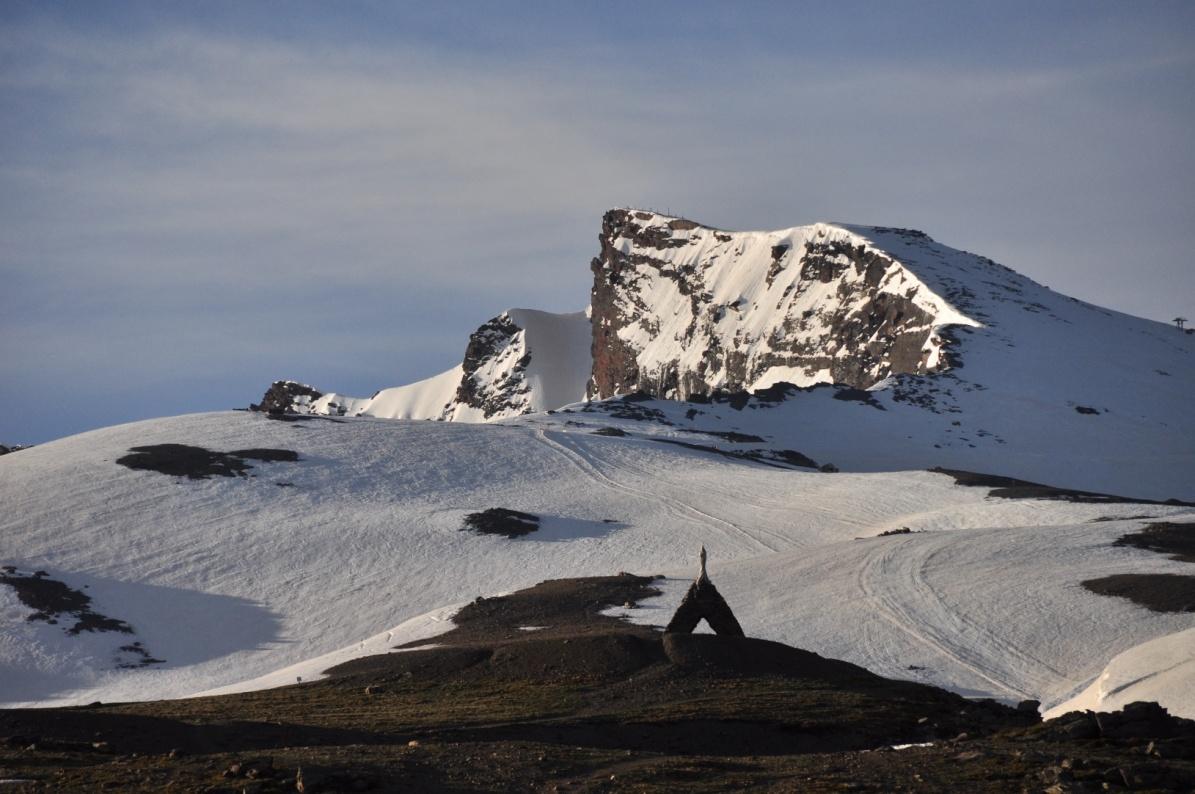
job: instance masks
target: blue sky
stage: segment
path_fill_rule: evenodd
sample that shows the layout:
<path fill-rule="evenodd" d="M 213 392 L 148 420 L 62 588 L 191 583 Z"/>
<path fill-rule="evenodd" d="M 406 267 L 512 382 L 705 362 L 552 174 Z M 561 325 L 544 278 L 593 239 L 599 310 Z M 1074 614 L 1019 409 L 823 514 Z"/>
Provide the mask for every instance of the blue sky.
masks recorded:
<path fill-rule="evenodd" d="M 0 7 L 0 390 L 0 443 L 30 443 L 137 418 L 246 405 L 281 376 L 361 395 L 434 374 L 458 362 L 470 330 L 509 306 L 575 311 L 585 305 L 601 212 L 612 206 L 652 206 L 727 228 L 778 228 L 821 220 L 913 226 L 950 245 L 983 253 L 1066 294 L 1160 321 L 1195 312 L 1195 157 L 1191 145 L 1195 100 L 1195 3 L 419 3 L 1 3 Z"/>

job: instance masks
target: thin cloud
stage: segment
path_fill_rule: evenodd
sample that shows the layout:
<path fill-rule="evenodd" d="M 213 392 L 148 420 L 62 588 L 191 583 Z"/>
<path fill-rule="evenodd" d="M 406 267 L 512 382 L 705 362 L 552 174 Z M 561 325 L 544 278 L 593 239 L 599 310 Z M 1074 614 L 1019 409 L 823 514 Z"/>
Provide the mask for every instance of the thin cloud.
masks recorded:
<path fill-rule="evenodd" d="M 471 328 L 510 305 L 572 311 L 585 304 L 600 212 L 611 205 L 650 205 L 730 228 L 783 227 L 822 219 L 915 226 L 948 243 L 985 253 L 1064 292 L 1138 313 L 1172 317 L 1175 291 L 1195 292 L 1194 276 L 1173 264 L 1195 245 L 1195 220 L 1188 190 L 1195 164 L 1185 142 L 1193 115 L 1190 101 L 1160 101 L 1194 75 L 1191 52 L 1123 52 L 1073 65 L 954 64 L 927 57 L 906 63 L 860 53 L 830 58 L 815 47 L 689 53 L 621 49 L 615 45 L 460 54 L 404 41 L 393 47 L 151 30 L 125 36 L 83 35 L 44 23 L 10 25 L 0 36 L 0 98 L 15 111 L 0 128 L 0 277 L 15 288 L 0 293 L 0 388 L 8 395 L 74 370 L 101 391 L 149 378 L 156 367 L 205 372 L 247 402 L 268 379 L 293 373 L 332 388 L 362 391 L 415 379 L 454 364 Z M 34 441 L 11 419 L 4 438 Z"/>

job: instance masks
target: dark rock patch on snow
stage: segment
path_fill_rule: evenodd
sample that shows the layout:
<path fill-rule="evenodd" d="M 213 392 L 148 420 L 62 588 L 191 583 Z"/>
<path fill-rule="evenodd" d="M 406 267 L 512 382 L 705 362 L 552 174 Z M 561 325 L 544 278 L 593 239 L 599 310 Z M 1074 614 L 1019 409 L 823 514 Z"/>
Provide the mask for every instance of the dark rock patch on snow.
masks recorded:
<path fill-rule="evenodd" d="M 858 402 L 880 410 L 887 410 L 869 391 L 852 387 L 838 387 L 832 397 L 837 400 Z"/>
<path fill-rule="evenodd" d="M 1119 574 L 1082 581 L 1082 586 L 1091 592 L 1101 595 L 1125 598 L 1139 605 L 1156 612 L 1195 612 L 1195 576 L 1172 574 Z"/>
<path fill-rule="evenodd" d="M 1080 405 L 1075 405 L 1073 409 L 1080 414 L 1089 415 L 1099 415 L 1101 412 L 1097 409 L 1092 407 Z"/>
<path fill-rule="evenodd" d="M 607 400 L 590 402 L 581 411 L 587 413 L 606 413 L 612 418 L 639 421 L 655 422 L 664 425 L 672 425 L 663 412 L 640 403 L 653 399 L 640 394 L 632 394 L 621 397 Z"/>
<path fill-rule="evenodd" d="M 116 665 L 118 669 L 135 669 L 147 667 L 156 664 L 164 664 L 165 660 L 155 658 L 148 651 L 141 642 L 137 641 L 120 647 Z"/>
<path fill-rule="evenodd" d="M 479 598 L 462 608 L 452 619 L 456 629 L 434 639 L 437 644 L 469 643 L 506 637 L 520 626 L 545 626 L 533 634 L 538 638 L 570 634 L 582 629 L 616 628 L 653 633 L 650 628 L 631 625 L 618 617 L 602 614 L 605 609 L 659 595 L 660 591 L 654 587 L 655 578 L 622 573 L 616 576 L 592 577 L 543 581 L 531 588 L 495 598 Z"/>
<path fill-rule="evenodd" d="M 1127 497 L 1056 487 L 1013 478 L 938 467 L 933 467 L 930 472 L 942 474 L 952 477 L 959 486 L 990 488 L 989 497 L 1016 499 L 1056 499 L 1080 503 L 1116 503 L 1195 506 L 1194 504 L 1174 499 L 1161 501 Z"/>
<path fill-rule="evenodd" d="M 1195 563 L 1195 523 L 1156 522 L 1148 524 L 1143 530 L 1122 536 L 1113 543 L 1114 546 L 1128 546 L 1171 555 L 1172 560 Z"/>
<path fill-rule="evenodd" d="M 265 393 L 260 403 L 249 405 L 252 411 L 289 413 L 295 410 L 296 406 L 309 403 L 323 396 L 321 392 L 308 385 L 292 381 L 279 380 L 272 383 Z"/>
<path fill-rule="evenodd" d="M 182 444 L 158 444 L 131 448 L 129 454 L 117 459 L 116 463 L 131 469 L 155 471 L 164 474 L 192 479 L 207 479 L 213 476 L 236 477 L 248 477 L 248 470 L 253 468 L 246 460 L 255 460 L 265 462 L 295 462 L 299 460 L 298 454 L 291 450 L 263 448 L 244 449 L 227 452 L 210 451 L 201 447 Z"/>
<path fill-rule="evenodd" d="M 679 446 L 694 450 L 713 454 L 732 459 L 758 463 L 775 468 L 785 469 L 795 467 L 817 469 L 819 464 L 796 450 L 779 449 L 725 450 L 716 447 L 691 443 L 673 439 L 653 437 L 649 440 Z"/>
<path fill-rule="evenodd" d="M 57 626 L 61 620 L 74 619 L 74 624 L 63 629 L 69 635 L 77 635 L 83 632 L 115 632 L 129 634 L 134 633 L 133 628 L 124 621 L 108 617 L 93 611 L 90 606 L 92 600 L 90 596 L 50 577 L 40 570 L 32 575 L 22 575 L 9 565 L 0 576 L 0 582 L 13 588 L 19 600 L 34 611 L 26 620 L 44 622 Z"/>
<path fill-rule="evenodd" d="M 512 539 L 526 535 L 539 529 L 540 518 L 532 514 L 506 508 L 492 508 L 479 512 L 471 513 L 465 516 L 465 529 L 485 534 L 501 535 Z"/>
<path fill-rule="evenodd" d="M 629 435 L 626 432 L 616 427 L 604 426 L 593 431 L 593 434 L 602 436 L 615 437 L 625 437 Z"/>
<path fill-rule="evenodd" d="M 722 431 L 702 429 L 680 429 L 680 432 L 693 433 L 717 437 L 732 443 L 763 443 L 767 440 L 757 435 L 743 433 L 732 431 Z"/>

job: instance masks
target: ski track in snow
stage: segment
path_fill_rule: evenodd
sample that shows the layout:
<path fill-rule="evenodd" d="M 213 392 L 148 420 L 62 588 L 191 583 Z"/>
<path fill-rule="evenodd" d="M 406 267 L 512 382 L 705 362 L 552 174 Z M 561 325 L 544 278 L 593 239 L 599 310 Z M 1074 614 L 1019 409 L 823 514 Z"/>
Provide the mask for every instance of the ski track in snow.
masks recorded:
<path fill-rule="evenodd" d="M 558 453 L 585 474 L 606 487 L 644 499 L 653 500 L 663 505 L 676 516 L 683 518 L 691 518 L 717 529 L 733 540 L 737 535 L 746 538 L 766 552 L 774 552 L 778 550 L 735 523 L 698 509 L 679 500 L 665 495 L 631 487 L 618 482 L 603 472 L 593 457 L 567 439 L 566 434 L 541 429 L 536 431 L 536 437 L 551 449 Z M 774 538 L 779 539 L 777 534 L 764 532 Z"/>
<path fill-rule="evenodd" d="M 1014 644 L 997 636 L 958 610 L 953 609 L 926 579 L 926 569 L 932 565 L 943 541 L 950 542 L 955 539 L 898 537 L 892 542 L 877 542 L 874 549 L 867 554 L 859 571 L 857 582 L 862 591 L 885 620 L 1005 693 L 1019 699 L 1031 698 L 1031 691 L 1044 691 L 1066 680 L 1062 674 L 1040 659 L 1025 653 Z M 1010 667 L 1017 672 L 1022 684 L 1013 684 Z M 884 648 L 882 644 L 876 651 L 875 656 L 882 655 Z"/>

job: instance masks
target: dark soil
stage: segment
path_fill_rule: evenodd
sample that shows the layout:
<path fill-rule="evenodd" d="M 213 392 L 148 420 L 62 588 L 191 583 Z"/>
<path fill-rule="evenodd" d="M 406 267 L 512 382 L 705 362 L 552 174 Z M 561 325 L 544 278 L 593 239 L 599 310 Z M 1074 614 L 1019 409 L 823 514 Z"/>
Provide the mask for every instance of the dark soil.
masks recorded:
<path fill-rule="evenodd" d="M 246 460 L 254 460 L 266 462 L 295 462 L 299 460 L 298 454 L 292 450 L 253 448 L 224 452 L 210 451 L 201 447 L 179 444 L 159 444 L 131 448 L 129 454 L 117 459 L 116 463 L 132 469 L 155 471 L 164 474 L 192 479 L 207 479 L 213 476 L 236 477 L 246 477 L 252 467 Z"/>
<path fill-rule="evenodd" d="M 1113 546 L 1129 546 L 1172 555 L 1169 559 L 1186 562 L 1195 562 L 1195 523 L 1154 522 L 1147 525 L 1143 530 L 1125 535 L 1114 542 Z"/>
<path fill-rule="evenodd" d="M 486 510 L 466 515 L 464 529 L 486 534 L 502 535 L 511 539 L 529 534 L 539 528 L 539 517 L 532 514 L 505 508 L 491 508 Z"/>
<path fill-rule="evenodd" d="M 20 575 L 6 565 L 5 573 L 0 574 L 0 583 L 9 585 L 23 604 L 35 611 L 25 619 L 29 621 L 43 621 L 56 626 L 61 620 L 74 619 L 73 625 L 63 628 L 68 635 L 77 635 L 83 632 L 116 632 L 130 634 L 135 633 L 128 623 L 92 611 L 90 607 L 91 597 L 45 575 Z"/>
<path fill-rule="evenodd" d="M 1079 503 L 1122 503 L 1191 506 L 1195 504 L 1174 499 L 1162 501 L 1126 497 L 1062 488 L 1030 482 L 1014 478 L 938 467 L 933 467 L 929 471 L 951 476 L 959 486 L 982 487 L 991 489 L 989 496 L 1001 498 L 1018 499 L 1057 499 Z"/>
<path fill-rule="evenodd" d="M 709 635 L 661 634 L 599 614 L 602 608 L 651 594 L 651 578 L 626 575 L 544 583 L 527 591 L 476 602 L 461 613 L 456 630 L 433 640 L 444 647 L 387 654 L 334 668 L 332 677 L 317 682 L 237 695 L 80 708 L 0 711 L 0 776 L 37 781 L 10 790 L 73 790 L 266 792 L 303 791 L 772 791 L 1035 791 L 1102 790 L 1106 781 L 1120 789 L 1189 790 L 1195 782 L 1195 726 L 1152 707 L 1092 719 L 1078 712 L 1040 726 L 1038 713 L 972 700 L 916 683 L 884 679 L 852 665 L 767 641 Z M 928 742 L 934 745 L 890 752 L 891 743 Z M 537 633 L 518 630 L 525 625 L 548 626 Z"/>
<path fill-rule="evenodd" d="M 1195 612 L 1195 576 L 1172 574 L 1118 574 L 1081 582 L 1083 587 L 1094 593 L 1125 598 L 1156 612 Z"/>

